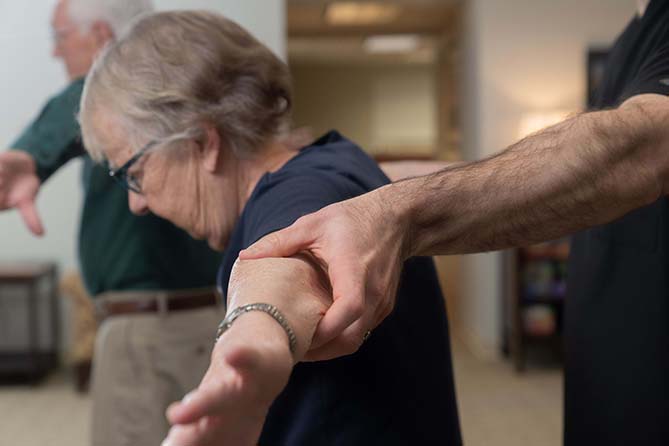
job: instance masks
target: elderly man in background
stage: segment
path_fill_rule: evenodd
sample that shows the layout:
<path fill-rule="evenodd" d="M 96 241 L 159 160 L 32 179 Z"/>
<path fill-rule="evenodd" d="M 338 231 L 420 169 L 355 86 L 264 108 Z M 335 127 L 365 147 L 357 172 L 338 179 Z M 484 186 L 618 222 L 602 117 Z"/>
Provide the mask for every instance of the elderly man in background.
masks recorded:
<path fill-rule="evenodd" d="M 169 427 L 163 414 L 167 405 L 197 384 L 206 370 L 212 345 L 211 336 L 222 316 L 212 289 L 220 256 L 168 222 L 152 215 L 137 217 L 128 212 L 126 197 L 103 167 L 94 165 L 82 146 L 79 127 L 75 118 L 86 75 L 97 53 L 109 42 L 115 39 L 136 16 L 153 10 L 150 0 L 61 0 L 56 5 L 53 16 L 54 56 L 62 60 L 70 80 L 69 85 L 50 100 L 36 118 L 12 145 L 13 149 L 0 154 L 0 209 L 17 208 L 31 231 L 39 236 L 44 231 L 35 207 L 35 198 L 43 182 L 72 158 L 83 157 L 83 184 L 85 192 L 79 235 L 79 256 L 82 273 L 88 292 L 93 295 L 104 319 L 98 335 L 93 368 L 93 445 L 158 445 Z"/>

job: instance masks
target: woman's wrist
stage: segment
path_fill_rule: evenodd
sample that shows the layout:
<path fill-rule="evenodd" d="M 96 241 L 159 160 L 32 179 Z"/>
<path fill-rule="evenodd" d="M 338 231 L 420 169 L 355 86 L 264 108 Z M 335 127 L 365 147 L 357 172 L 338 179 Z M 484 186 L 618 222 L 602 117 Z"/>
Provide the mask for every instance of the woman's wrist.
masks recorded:
<path fill-rule="evenodd" d="M 227 331 L 221 335 L 217 342 L 216 349 L 227 350 L 227 348 L 236 348 L 240 347 L 253 350 L 280 364 L 288 364 L 292 367 L 294 361 L 290 348 L 289 340 L 284 330 L 271 315 L 261 312 L 250 312 L 241 315 Z"/>
<path fill-rule="evenodd" d="M 295 354 L 297 345 L 297 338 L 293 329 L 281 311 L 275 306 L 271 304 L 263 302 L 258 302 L 241 305 L 235 308 L 227 314 L 225 318 L 220 324 L 217 331 L 216 340 L 234 324 L 235 320 L 241 316 L 250 312 L 257 311 L 266 313 L 274 319 L 283 329 L 288 339 L 291 353 Z"/>
<path fill-rule="evenodd" d="M 258 312 L 243 314 L 217 341 L 212 354 L 210 370 L 214 370 L 215 381 L 228 380 L 232 376 L 238 377 L 236 393 L 241 410 L 263 417 L 271 404 L 288 382 L 294 363 L 285 334 L 280 326 L 269 315 Z"/>

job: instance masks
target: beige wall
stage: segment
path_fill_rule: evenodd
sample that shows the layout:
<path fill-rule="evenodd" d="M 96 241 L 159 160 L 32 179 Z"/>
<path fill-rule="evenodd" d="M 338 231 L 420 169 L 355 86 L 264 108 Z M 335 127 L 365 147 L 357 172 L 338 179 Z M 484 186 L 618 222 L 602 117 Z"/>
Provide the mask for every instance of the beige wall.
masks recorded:
<path fill-rule="evenodd" d="M 365 66 L 326 65 L 320 64 L 312 65 L 296 64 L 291 66 L 294 79 L 295 101 L 294 121 L 297 126 L 309 126 L 318 136 L 334 127 L 372 153 L 405 153 L 409 151 L 420 154 L 432 154 L 437 136 L 435 81 L 433 67 L 429 65 L 404 66 L 400 65 Z"/>
<path fill-rule="evenodd" d="M 635 11 L 634 0 L 469 0 L 464 23 L 462 72 L 460 76 L 463 132 L 463 154 L 466 159 L 478 159 L 505 147 L 516 140 L 521 119 L 527 113 L 559 109 L 580 110 L 585 100 L 585 74 L 586 50 L 590 45 L 610 44 Z M 497 253 L 464 257 L 460 299 L 455 317 L 458 333 L 473 350 L 484 356 L 496 356 L 501 342 L 501 295 L 502 289 L 501 258 Z"/>

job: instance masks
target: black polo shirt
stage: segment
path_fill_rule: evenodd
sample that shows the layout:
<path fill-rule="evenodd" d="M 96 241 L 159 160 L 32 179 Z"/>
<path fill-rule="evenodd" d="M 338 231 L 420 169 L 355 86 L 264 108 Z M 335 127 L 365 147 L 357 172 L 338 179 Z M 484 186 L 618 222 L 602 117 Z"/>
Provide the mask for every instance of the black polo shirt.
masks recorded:
<path fill-rule="evenodd" d="M 394 445 L 461 445 L 455 396 L 445 307 L 433 263 L 430 258 L 413 258 L 405 264 L 396 309 L 375 331 L 357 353 L 330 361 L 297 364 L 287 386 L 271 407 L 260 440 L 260 445 L 339 445 L 343 446 Z M 375 163 L 356 146 L 332 131 L 294 157 L 278 171 L 262 177 L 248 201 L 232 234 L 219 275 L 219 283 L 225 295 L 231 270 L 240 250 L 267 234 L 290 225 L 298 218 L 332 203 L 356 196 L 389 182 Z"/>
<path fill-rule="evenodd" d="M 669 216 L 666 197 L 652 204 L 632 212 L 614 222 L 578 234 L 574 239 L 570 262 L 566 320 L 565 445 L 668 445 L 669 439 Z M 669 1 L 653 0 L 642 18 L 634 18 L 616 42 L 610 55 L 606 72 L 596 103 L 597 108 L 617 106 L 629 97 L 644 93 L 669 94 Z"/>

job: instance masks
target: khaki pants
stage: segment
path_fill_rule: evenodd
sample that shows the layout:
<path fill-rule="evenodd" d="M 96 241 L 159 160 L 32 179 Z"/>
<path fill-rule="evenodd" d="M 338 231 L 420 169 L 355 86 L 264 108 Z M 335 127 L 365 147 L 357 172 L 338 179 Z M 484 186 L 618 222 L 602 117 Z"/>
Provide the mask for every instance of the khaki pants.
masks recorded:
<path fill-rule="evenodd" d="M 96 342 L 93 367 L 92 395 L 93 399 L 92 430 L 92 446 L 159 446 L 167 433 L 169 425 L 165 417 L 165 411 L 169 404 L 180 399 L 187 393 L 196 388 L 208 368 L 217 326 L 224 316 L 224 308 L 211 306 L 198 309 L 165 313 L 114 316 L 106 319 L 101 325 Z M 105 299 L 126 299 L 130 293 L 105 294 Z"/>

